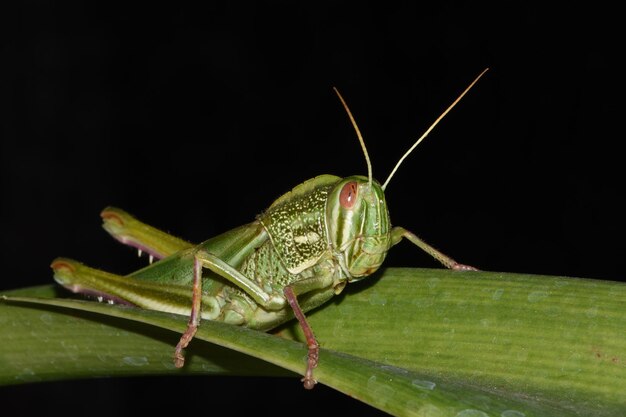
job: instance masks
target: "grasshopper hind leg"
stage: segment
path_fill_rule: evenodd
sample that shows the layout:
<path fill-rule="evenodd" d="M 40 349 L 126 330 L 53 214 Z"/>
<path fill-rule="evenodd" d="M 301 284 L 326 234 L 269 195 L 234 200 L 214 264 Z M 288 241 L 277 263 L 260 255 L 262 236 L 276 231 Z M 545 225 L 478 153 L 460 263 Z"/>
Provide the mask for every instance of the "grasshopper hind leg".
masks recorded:
<path fill-rule="evenodd" d="M 77 261 L 66 258 L 57 258 L 51 264 L 55 281 L 73 293 L 81 294 L 99 301 L 111 304 L 120 304 L 150 308 L 142 299 L 133 292 L 133 280 L 126 277 L 91 268 Z M 181 337 L 175 351 L 174 360 L 176 367 L 181 368 L 184 364 L 183 350 L 187 346 L 194 336 L 200 323 L 201 291 L 201 264 L 199 260 L 195 260 L 193 268 L 194 277 L 190 318 L 186 330 Z M 183 313 L 181 310 L 175 313 Z"/>
<path fill-rule="evenodd" d="M 121 209 L 114 207 L 107 207 L 100 213 L 103 220 L 103 227 L 110 235 L 123 244 L 128 245 L 137 249 L 139 254 L 146 253 L 152 261 L 152 258 L 161 259 L 179 251 L 193 247 L 192 244 L 146 224 L 141 222 L 131 215 Z"/>
<path fill-rule="evenodd" d="M 135 306 L 136 304 L 122 297 L 120 293 L 116 290 L 115 282 L 123 282 L 124 277 L 93 268 L 88 267 L 81 263 L 67 258 L 57 258 L 50 264 L 53 271 L 55 281 L 62 286 L 74 293 L 81 294 L 99 301 L 111 304 L 119 304 Z"/>

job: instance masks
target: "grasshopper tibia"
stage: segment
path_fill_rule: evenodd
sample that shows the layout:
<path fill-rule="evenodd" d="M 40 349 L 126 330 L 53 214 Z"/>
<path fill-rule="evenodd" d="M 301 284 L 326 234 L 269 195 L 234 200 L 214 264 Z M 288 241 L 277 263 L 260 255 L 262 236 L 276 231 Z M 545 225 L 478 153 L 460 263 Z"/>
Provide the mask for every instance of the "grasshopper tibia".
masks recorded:
<path fill-rule="evenodd" d="M 317 367 L 319 356 L 319 345 L 305 316 L 298 303 L 296 295 L 291 286 L 285 287 L 283 292 L 295 315 L 305 335 L 308 348 L 308 353 L 307 368 L 304 376 L 301 381 L 302 381 L 305 389 L 313 389 L 317 382 L 313 377 L 313 369 Z"/>
<path fill-rule="evenodd" d="M 181 337 L 179 342 L 176 347 L 174 357 L 175 366 L 178 368 L 182 368 L 185 362 L 184 355 L 182 351 L 189 343 L 193 338 L 196 332 L 200 322 L 201 312 L 202 286 L 202 263 L 198 257 L 194 257 L 193 276 L 192 303 L 191 313 L 186 331 Z"/>

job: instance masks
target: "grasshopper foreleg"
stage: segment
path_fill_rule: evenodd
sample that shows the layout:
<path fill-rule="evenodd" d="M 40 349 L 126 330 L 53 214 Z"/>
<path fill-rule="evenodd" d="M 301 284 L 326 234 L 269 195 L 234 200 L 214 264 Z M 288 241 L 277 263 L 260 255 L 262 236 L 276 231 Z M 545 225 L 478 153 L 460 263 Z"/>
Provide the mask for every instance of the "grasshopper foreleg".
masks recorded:
<path fill-rule="evenodd" d="M 296 295 L 291 285 L 284 288 L 284 294 L 294 313 L 305 335 L 308 348 L 308 355 L 307 368 L 304 376 L 301 381 L 302 381 L 305 389 L 312 389 L 317 382 L 313 377 L 313 369 L 317 366 L 319 358 L 319 345 L 305 316 L 298 303 Z"/>
<path fill-rule="evenodd" d="M 323 274 L 294 282 L 283 289 L 283 293 L 285 298 L 291 307 L 302 329 L 305 336 L 308 349 L 307 366 L 304 377 L 302 379 L 303 384 L 306 389 L 312 389 L 317 382 L 313 377 L 313 369 L 317 366 L 319 358 L 319 345 L 309 324 L 297 300 L 297 296 L 314 291 L 323 289 L 332 288 L 333 280 L 332 275 L 327 275 Z"/>
<path fill-rule="evenodd" d="M 392 246 L 400 242 L 402 238 L 405 238 L 426 252 L 446 267 L 453 270 L 468 271 L 466 270 L 475 271 L 478 270 L 471 266 L 458 263 L 450 257 L 442 253 L 428 244 L 411 232 L 401 227 L 394 227 L 391 232 L 392 236 Z"/>

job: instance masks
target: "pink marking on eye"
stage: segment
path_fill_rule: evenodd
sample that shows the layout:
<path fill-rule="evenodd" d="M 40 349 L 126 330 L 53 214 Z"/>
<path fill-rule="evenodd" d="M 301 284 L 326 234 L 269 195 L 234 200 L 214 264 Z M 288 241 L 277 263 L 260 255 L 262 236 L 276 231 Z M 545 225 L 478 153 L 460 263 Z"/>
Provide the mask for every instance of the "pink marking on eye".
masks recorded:
<path fill-rule="evenodd" d="M 357 197 L 358 187 L 357 182 L 352 181 L 345 184 L 341 190 L 339 200 L 342 207 L 346 209 L 351 209 L 356 202 Z"/>

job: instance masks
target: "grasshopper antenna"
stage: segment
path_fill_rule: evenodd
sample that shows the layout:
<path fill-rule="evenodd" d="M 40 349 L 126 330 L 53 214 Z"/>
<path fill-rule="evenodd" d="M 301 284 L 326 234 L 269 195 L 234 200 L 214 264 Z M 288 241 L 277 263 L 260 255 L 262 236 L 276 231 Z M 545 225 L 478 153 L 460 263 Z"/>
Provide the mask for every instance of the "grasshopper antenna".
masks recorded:
<path fill-rule="evenodd" d="M 420 144 L 433 129 L 447 114 L 464 96 L 476 83 L 490 68 L 487 68 L 481 72 L 474 80 L 460 95 L 432 124 L 425 132 L 399 160 L 386 180 L 382 186 L 383 191 L 384 190 L 399 167 L 407 156 Z"/>
<path fill-rule="evenodd" d="M 339 98 L 347 113 L 355 130 L 363 151 L 366 160 L 368 171 L 369 186 L 371 187 L 372 183 L 372 167 L 370 159 L 363 139 L 360 131 L 350 110 L 345 101 L 341 95 L 336 87 L 333 87 L 333 89 Z"/>

